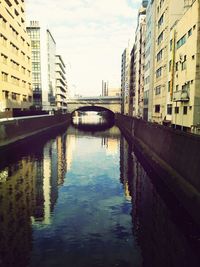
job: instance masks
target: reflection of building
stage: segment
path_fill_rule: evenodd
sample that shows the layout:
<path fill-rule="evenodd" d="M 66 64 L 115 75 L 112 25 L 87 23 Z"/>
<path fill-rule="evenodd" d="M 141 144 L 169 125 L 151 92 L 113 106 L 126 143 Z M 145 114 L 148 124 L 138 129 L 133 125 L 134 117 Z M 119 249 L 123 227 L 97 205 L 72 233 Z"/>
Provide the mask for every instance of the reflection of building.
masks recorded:
<path fill-rule="evenodd" d="M 138 160 L 134 154 L 131 164 L 133 171 L 132 197 L 133 209 L 133 219 L 135 235 L 137 235 L 139 244 L 142 250 L 144 266 L 149 266 L 158 267 L 185 266 L 187 267 L 192 266 L 199 267 L 199 247 L 195 247 L 193 237 L 191 241 L 191 233 L 189 229 L 193 227 L 191 222 L 189 222 L 185 211 L 181 211 L 181 207 L 174 196 L 171 193 L 167 192 L 166 186 L 162 184 L 159 177 L 151 172 L 151 179 L 147 174 Z"/>
<path fill-rule="evenodd" d="M 35 194 L 36 163 L 30 158 L 26 158 L 17 163 L 10 166 L 5 169 L 0 171 L 0 266 L 16 266 L 16 264 L 20 263 L 20 267 L 25 267 L 28 265 L 31 251 L 32 233 L 30 218 L 34 208 Z"/>
<path fill-rule="evenodd" d="M 102 137 L 102 141 L 101 143 L 102 147 L 105 147 L 106 149 L 106 154 L 109 155 L 114 155 L 118 153 L 118 147 L 119 143 L 118 139 L 114 139 L 107 137 Z"/>
<path fill-rule="evenodd" d="M 37 168 L 36 191 L 36 204 L 35 211 L 33 217 L 33 222 L 45 224 L 51 224 L 51 213 L 53 212 L 58 196 L 58 186 L 63 184 L 66 171 L 66 165 L 65 152 L 66 148 L 65 143 L 65 136 L 58 136 L 57 139 L 46 144 L 44 148 L 42 160 L 37 162 Z"/>
<path fill-rule="evenodd" d="M 76 136 L 74 135 L 70 135 L 68 134 L 66 138 L 66 162 L 67 166 L 66 168 L 68 172 L 71 168 L 72 163 L 73 159 L 73 152 L 75 148 L 76 144 Z"/>
<path fill-rule="evenodd" d="M 120 180 L 124 187 L 124 190 L 125 196 L 127 200 L 131 200 L 130 190 L 130 186 L 132 178 L 132 173 L 130 167 L 132 166 L 130 165 L 131 153 L 130 148 L 125 138 L 121 138 L 120 143 Z"/>
<path fill-rule="evenodd" d="M 62 185 L 64 183 L 64 179 L 66 171 L 67 171 L 66 152 L 66 145 L 65 136 L 58 136 L 57 139 L 57 153 L 58 157 L 57 166 L 57 183 L 58 185 Z"/>
<path fill-rule="evenodd" d="M 31 74 L 31 59 L 30 40 L 27 34 L 25 26 L 25 20 L 24 1 L 20 1 L 2 0 L 0 4 L 0 73 L 0 111 L 3 111 L 17 109 L 28 109 L 32 104 L 32 97 Z"/>
<path fill-rule="evenodd" d="M 41 108 L 45 110 L 50 110 L 55 108 L 55 94 L 56 88 L 55 84 L 56 80 L 55 74 L 56 75 L 55 69 L 56 65 L 55 63 L 56 57 L 56 44 L 49 30 L 40 26 L 38 21 L 31 21 L 29 27 L 27 27 L 27 31 L 29 35 L 31 40 L 32 58 L 32 74 L 33 92 L 33 96 L 34 104 L 37 108 Z"/>

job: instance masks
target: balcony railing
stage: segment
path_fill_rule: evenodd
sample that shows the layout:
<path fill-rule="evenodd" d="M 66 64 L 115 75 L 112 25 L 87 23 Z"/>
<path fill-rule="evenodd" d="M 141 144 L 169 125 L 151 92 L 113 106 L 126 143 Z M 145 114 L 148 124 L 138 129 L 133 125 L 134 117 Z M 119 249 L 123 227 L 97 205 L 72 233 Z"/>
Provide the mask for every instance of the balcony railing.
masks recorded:
<path fill-rule="evenodd" d="M 184 90 L 181 90 L 173 92 L 173 101 L 176 102 L 185 102 L 189 101 L 190 97 L 189 96 L 189 92 L 186 90 L 182 91 Z"/>

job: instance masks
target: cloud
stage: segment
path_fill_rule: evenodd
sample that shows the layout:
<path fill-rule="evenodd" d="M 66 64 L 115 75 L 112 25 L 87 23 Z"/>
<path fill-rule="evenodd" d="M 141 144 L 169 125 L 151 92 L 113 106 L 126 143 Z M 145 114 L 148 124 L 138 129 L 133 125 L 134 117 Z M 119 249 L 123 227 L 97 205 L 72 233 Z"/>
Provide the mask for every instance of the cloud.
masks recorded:
<path fill-rule="evenodd" d="M 57 53 L 61 54 L 68 68 L 68 75 L 71 71 L 71 82 L 76 84 L 76 91 L 83 95 L 99 95 L 101 91 L 101 80 L 105 79 L 116 85 L 120 86 L 120 79 L 121 55 L 124 49 L 127 45 L 129 39 L 133 37 L 137 18 L 137 10 L 139 1 L 127 0 L 73 0 L 61 1 L 45 0 L 41 1 L 37 0 L 26 0 L 27 20 L 38 20 L 47 25 L 53 35 L 57 45 Z"/>

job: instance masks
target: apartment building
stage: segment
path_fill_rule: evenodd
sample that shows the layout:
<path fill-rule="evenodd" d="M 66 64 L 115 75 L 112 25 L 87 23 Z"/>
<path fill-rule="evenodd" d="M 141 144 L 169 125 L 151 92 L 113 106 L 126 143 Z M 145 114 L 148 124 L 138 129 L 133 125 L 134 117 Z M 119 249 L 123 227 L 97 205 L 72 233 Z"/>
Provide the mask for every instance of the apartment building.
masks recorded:
<path fill-rule="evenodd" d="M 168 49 L 170 41 L 170 30 L 173 25 L 177 21 L 181 18 L 185 11 L 184 6 L 185 1 L 183 0 L 176 1 L 170 0 L 155 0 L 156 9 L 155 14 L 156 27 L 155 30 L 155 64 L 154 85 L 153 100 L 152 121 L 159 123 L 162 123 L 166 121 L 167 107 L 166 101 L 167 97 L 168 87 L 168 74 L 169 70 L 168 59 Z"/>
<path fill-rule="evenodd" d="M 60 55 L 56 55 L 56 105 L 58 110 L 66 110 L 67 108 L 67 102 L 66 104 L 67 98 L 67 89 L 66 72 L 66 67 L 62 58 Z"/>
<path fill-rule="evenodd" d="M 200 131 L 200 73 L 199 65 L 200 59 L 199 53 L 200 49 L 200 38 L 198 32 L 200 21 L 200 6 L 199 1 L 195 0 L 185 1 L 185 12 L 181 19 L 176 23 L 175 23 L 171 29 L 169 48 L 169 60 L 168 64 L 170 68 L 168 79 L 169 90 L 167 98 L 167 118 L 171 123 L 173 127 L 187 131 L 198 132 Z"/>
<path fill-rule="evenodd" d="M 50 110 L 56 109 L 56 103 L 55 99 L 56 91 L 56 70 L 55 72 L 56 64 L 56 43 L 50 31 L 43 26 L 41 27 L 38 21 L 31 21 L 29 27 L 27 27 L 27 31 L 29 35 L 31 40 L 32 60 L 32 73 L 33 95 L 33 104 L 37 109 Z"/>
<path fill-rule="evenodd" d="M 122 111 L 121 109 L 122 114 L 127 114 L 128 116 L 129 104 L 129 94 L 130 76 L 130 56 L 129 47 L 125 49 L 122 55 L 121 66 L 121 87 L 122 105 Z"/>
<path fill-rule="evenodd" d="M 138 14 L 138 21 L 136 30 L 135 35 L 135 41 L 134 46 L 131 52 L 131 68 L 130 72 L 132 76 L 131 78 L 130 76 L 131 84 L 131 95 L 133 95 L 132 99 L 129 103 L 133 103 L 133 108 L 130 108 L 130 114 L 132 111 L 132 115 L 138 117 L 143 117 L 144 101 L 143 102 L 144 96 L 144 75 L 145 53 L 145 43 L 146 21 L 146 1 L 144 1 L 145 5 L 140 7 Z"/>
<path fill-rule="evenodd" d="M 155 21 L 155 9 L 156 5 L 154 0 L 151 0 L 148 5 L 147 7 L 146 14 L 146 26 L 145 47 L 145 54 L 144 75 L 144 103 L 143 118 L 146 120 L 151 121 L 152 119 L 152 108 L 153 110 L 152 104 L 154 88 L 154 67 L 155 63 L 154 59 L 155 55 L 155 26 L 156 28 Z"/>
<path fill-rule="evenodd" d="M 24 1 L 20 0 L 1 0 L 0 17 L 0 84 L 0 110 L 1 112 L 18 109 L 22 110 L 27 109 L 32 105 L 31 64 L 31 56 L 30 39 L 26 31 L 25 20 Z"/>

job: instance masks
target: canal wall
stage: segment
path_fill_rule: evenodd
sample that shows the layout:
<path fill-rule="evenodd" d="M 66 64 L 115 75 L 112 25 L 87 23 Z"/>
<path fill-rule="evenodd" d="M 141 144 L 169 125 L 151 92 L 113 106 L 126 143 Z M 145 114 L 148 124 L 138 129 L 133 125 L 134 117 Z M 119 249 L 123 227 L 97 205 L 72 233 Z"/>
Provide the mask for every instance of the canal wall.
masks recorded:
<path fill-rule="evenodd" d="M 54 115 L 48 115 L 36 116 L 16 118 L 9 118 L 5 120 L 0 120 L 0 150 L 4 149 L 13 144 L 19 143 L 19 142 L 24 140 L 37 134 L 40 134 L 44 132 L 44 131 L 48 131 L 55 128 L 66 125 L 67 126 L 70 124 L 71 120 L 71 114 L 58 114 Z"/>
<path fill-rule="evenodd" d="M 119 114 L 116 114 L 116 124 L 121 130 L 127 138 L 133 145 L 135 150 L 143 156 L 153 169 L 163 180 L 168 187 L 176 196 L 199 225 L 200 225 L 200 215 L 199 211 L 200 207 L 200 136 L 190 134 L 160 125 L 144 121 L 143 120 Z"/>

